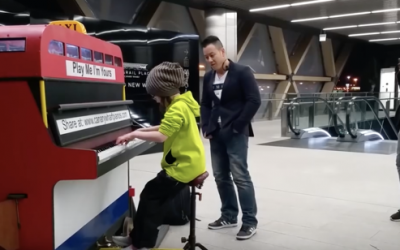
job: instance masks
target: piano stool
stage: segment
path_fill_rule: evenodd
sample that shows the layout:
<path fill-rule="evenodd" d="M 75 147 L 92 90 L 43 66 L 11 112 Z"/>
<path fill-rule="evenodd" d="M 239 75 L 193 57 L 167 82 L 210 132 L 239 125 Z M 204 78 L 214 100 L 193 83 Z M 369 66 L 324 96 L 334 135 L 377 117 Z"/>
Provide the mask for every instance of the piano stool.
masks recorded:
<path fill-rule="evenodd" d="M 182 248 L 184 249 L 175 249 L 155 248 L 151 249 L 154 250 L 195 250 L 197 246 L 199 248 L 202 250 L 209 250 L 200 243 L 196 242 L 195 228 L 196 218 L 196 196 L 199 196 L 199 200 L 200 202 L 202 198 L 202 194 L 198 192 L 196 192 L 196 188 L 201 189 L 203 185 L 205 180 L 208 178 L 209 174 L 207 171 L 206 172 L 197 177 L 191 182 L 189 184 L 191 188 L 191 206 L 190 229 L 189 238 L 183 237 L 181 238 L 181 242 L 187 244 Z M 113 247 L 109 248 L 99 248 L 99 250 L 120 250 L 121 248 L 116 247 Z"/>

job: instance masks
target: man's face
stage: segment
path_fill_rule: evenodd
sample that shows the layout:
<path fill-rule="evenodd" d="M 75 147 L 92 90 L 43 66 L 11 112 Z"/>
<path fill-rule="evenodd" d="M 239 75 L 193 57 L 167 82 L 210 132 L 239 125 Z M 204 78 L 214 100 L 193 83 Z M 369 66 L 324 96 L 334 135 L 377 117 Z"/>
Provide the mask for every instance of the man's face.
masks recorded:
<path fill-rule="evenodd" d="M 209 44 L 209 45 L 202 49 L 206 60 L 214 70 L 218 70 L 221 69 L 222 66 L 226 59 L 225 54 L 224 48 L 218 48 L 213 44 Z"/>

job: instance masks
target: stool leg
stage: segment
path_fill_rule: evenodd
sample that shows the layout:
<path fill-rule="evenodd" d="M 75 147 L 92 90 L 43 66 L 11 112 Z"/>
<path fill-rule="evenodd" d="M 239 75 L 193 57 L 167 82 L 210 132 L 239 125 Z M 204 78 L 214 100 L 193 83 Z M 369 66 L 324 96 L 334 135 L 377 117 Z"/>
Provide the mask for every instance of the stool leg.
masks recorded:
<path fill-rule="evenodd" d="M 197 243 L 194 245 L 202 250 L 209 250 L 205 247 L 201 244 L 201 243 Z"/>
<path fill-rule="evenodd" d="M 191 189 L 191 207 L 190 226 L 190 230 L 189 239 L 188 243 L 190 247 L 189 250 L 195 250 L 196 238 L 195 232 L 196 220 L 196 195 L 196 187 L 192 186 Z"/>

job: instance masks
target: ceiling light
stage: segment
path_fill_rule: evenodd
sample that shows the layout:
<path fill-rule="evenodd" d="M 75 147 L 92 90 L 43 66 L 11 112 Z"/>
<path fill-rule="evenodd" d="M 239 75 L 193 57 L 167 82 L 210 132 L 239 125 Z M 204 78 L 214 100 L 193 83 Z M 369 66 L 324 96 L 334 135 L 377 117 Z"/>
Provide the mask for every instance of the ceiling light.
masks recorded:
<path fill-rule="evenodd" d="M 301 19 L 293 20 L 290 22 L 301 22 L 308 21 L 319 20 L 331 18 L 335 18 L 346 17 L 362 15 L 371 14 L 371 12 L 358 12 L 356 13 L 352 13 L 336 15 L 328 16 L 319 17 L 311 18 Z"/>
<path fill-rule="evenodd" d="M 329 16 L 329 18 L 337 18 L 344 17 L 355 16 L 362 15 L 371 14 L 371 13 L 369 10 L 368 12 L 364 12 L 352 13 L 345 14 L 335 15 Z"/>
<path fill-rule="evenodd" d="M 291 22 L 304 22 L 309 21 L 320 20 L 327 19 L 330 17 L 326 16 L 324 16 L 322 17 L 309 18 L 303 19 L 292 20 Z"/>
<path fill-rule="evenodd" d="M 357 25 L 350 25 L 349 26 L 345 26 L 331 27 L 325 28 L 322 30 L 333 30 L 342 29 L 357 28 Z"/>
<path fill-rule="evenodd" d="M 312 0 L 314 1 L 309 1 L 294 3 L 290 5 L 293 6 L 298 6 L 311 4 L 315 4 L 325 2 L 336 1 L 334 0 Z"/>
<path fill-rule="evenodd" d="M 377 23 L 363 24 L 358 25 L 358 27 L 362 27 L 373 26 L 385 25 L 396 24 L 396 22 L 385 22 L 381 23 Z"/>
<path fill-rule="evenodd" d="M 400 11 L 400 8 L 395 8 L 391 9 L 387 9 L 379 10 L 372 11 L 372 13 L 378 13 L 387 12 L 391 12 Z"/>
<path fill-rule="evenodd" d="M 392 31 L 386 31 L 380 33 L 382 34 L 389 34 L 396 33 L 400 33 L 400 30 L 396 30 Z"/>
<path fill-rule="evenodd" d="M 387 38 L 385 39 L 373 39 L 368 41 L 371 42 L 375 42 L 384 41 L 388 41 L 399 40 L 399 38 Z"/>
<path fill-rule="evenodd" d="M 316 4 L 324 2 L 328 2 L 335 1 L 337 0 L 311 0 L 313 1 L 296 2 L 298 3 L 280 5 L 266 7 L 251 9 L 248 11 L 252 12 L 256 12 L 269 10 L 285 8 L 293 6 L 298 6 L 312 4 Z"/>
<path fill-rule="evenodd" d="M 329 18 L 337 18 L 346 17 L 355 16 L 371 14 L 386 12 L 389 12 L 400 11 L 400 8 L 395 8 L 397 9 L 387 9 L 381 10 L 369 11 L 353 13 L 343 14 L 333 15 L 327 17 Z M 325 19 L 327 18 L 316 18 L 312 20 L 316 20 Z M 303 19 L 308 21 L 310 19 L 311 21 L 311 18 L 307 18 L 309 19 Z M 294 6 L 296 4 L 291 4 L 291 6 Z M 297 21 L 298 23 L 298 20 L 294 20 Z M 302 3 L 304 3 L 303 1 Z M 301 4 L 300 2 L 299 4 Z M 302 18 L 301 20 L 303 20 Z"/>
<path fill-rule="evenodd" d="M 277 9 L 290 7 L 290 4 L 287 4 L 283 5 L 279 5 L 275 6 L 267 7 L 252 9 L 248 10 L 251 12 L 256 12 L 268 10 Z"/>
<path fill-rule="evenodd" d="M 349 37 L 353 37 L 364 36 L 374 35 L 378 35 L 381 33 L 379 32 L 372 32 L 370 33 L 362 33 L 354 34 L 350 34 Z"/>

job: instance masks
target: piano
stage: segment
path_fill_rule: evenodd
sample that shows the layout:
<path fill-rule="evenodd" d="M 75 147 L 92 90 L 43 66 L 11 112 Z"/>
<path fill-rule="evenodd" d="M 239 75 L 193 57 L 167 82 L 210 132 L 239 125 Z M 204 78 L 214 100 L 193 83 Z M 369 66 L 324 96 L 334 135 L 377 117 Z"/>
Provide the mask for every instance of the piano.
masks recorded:
<path fill-rule="evenodd" d="M 130 213 L 132 194 L 129 181 L 129 167 L 134 161 L 134 157 L 152 148 L 155 143 L 135 140 L 124 145 L 114 145 L 117 137 L 145 126 L 131 116 L 130 106 L 136 104 L 131 100 L 126 100 L 123 58 L 119 47 L 88 35 L 79 33 L 57 25 L 32 25 L 28 26 L 0 26 L 0 60 L 7 62 L 0 72 L 0 113 L 8 119 L 0 124 L 2 141 L 8 142 L 0 148 L 0 156 L 6 163 L 0 169 L 0 205 L 5 203 L 10 194 L 21 193 L 27 197 L 20 201 L 17 209 L 20 227 L 14 226 L 18 233 L 19 249 L 28 250 L 85 250 L 96 246 L 97 240 L 106 234 L 113 234 L 122 226 L 125 219 Z M 9 246 L 15 242 L 1 242 L 5 237 L 0 236 L 0 246 Z M 13 215 L 0 215 L 0 228 L 4 227 L 1 216 L 8 217 Z"/>
<path fill-rule="evenodd" d="M 116 146 L 115 142 L 118 137 L 146 126 L 138 122 L 131 116 L 131 112 L 128 105 L 133 105 L 133 100 L 122 100 L 120 101 L 110 101 L 82 103 L 62 104 L 48 112 L 50 132 L 52 132 L 55 143 L 61 147 L 79 149 L 91 149 L 95 151 L 97 155 L 98 163 L 97 169 L 99 177 L 111 170 L 122 163 L 127 161 L 155 145 L 155 143 L 136 139 L 125 144 Z"/>

